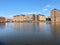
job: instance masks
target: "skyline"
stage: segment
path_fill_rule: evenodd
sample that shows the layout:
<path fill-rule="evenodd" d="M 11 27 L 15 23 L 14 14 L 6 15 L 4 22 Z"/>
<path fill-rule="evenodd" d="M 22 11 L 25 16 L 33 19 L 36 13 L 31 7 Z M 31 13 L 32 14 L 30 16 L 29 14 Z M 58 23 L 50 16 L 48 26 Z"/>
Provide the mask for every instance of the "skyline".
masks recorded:
<path fill-rule="evenodd" d="M 3 16 L 7 18 L 12 17 L 16 15 L 23 14 L 36 13 L 45 15 L 47 18 L 50 14 L 50 11 L 55 8 L 60 9 L 59 3 L 60 5 L 59 0 L 52 0 L 54 1 L 50 0 L 0 0 L 0 16 Z"/>

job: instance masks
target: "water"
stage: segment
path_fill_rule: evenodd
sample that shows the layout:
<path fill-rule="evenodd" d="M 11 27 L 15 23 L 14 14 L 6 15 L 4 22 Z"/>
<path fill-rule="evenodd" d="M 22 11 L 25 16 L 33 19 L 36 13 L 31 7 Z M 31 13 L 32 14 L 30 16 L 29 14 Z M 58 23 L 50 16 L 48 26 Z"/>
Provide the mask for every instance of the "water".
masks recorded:
<path fill-rule="evenodd" d="M 43 22 L 37 23 L 39 22 L 35 23 L 30 23 L 32 22 L 28 23 L 27 22 L 25 23 L 0 23 L 0 45 L 60 45 L 60 23 L 53 23 L 47 22 Z"/>

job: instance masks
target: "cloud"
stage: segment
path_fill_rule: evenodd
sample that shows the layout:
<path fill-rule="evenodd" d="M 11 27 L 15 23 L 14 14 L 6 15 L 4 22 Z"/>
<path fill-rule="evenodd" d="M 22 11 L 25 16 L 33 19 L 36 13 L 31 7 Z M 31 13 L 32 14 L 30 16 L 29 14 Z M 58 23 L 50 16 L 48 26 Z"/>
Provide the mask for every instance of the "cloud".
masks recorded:
<path fill-rule="evenodd" d="M 21 14 L 40 14 L 42 12 L 21 12 Z"/>
<path fill-rule="evenodd" d="M 43 11 L 46 11 L 51 8 L 51 5 L 45 5 L 43 9 Z"/>
<path fill-rule="evenodd" d="M 52 6 L 50 5 L 46 5 L 45 8 L 50 8 Z"/>
<path fill-rule="evenodd" d="M 49 9 L 44 9 L 42 10 L 47 11 Z"/>

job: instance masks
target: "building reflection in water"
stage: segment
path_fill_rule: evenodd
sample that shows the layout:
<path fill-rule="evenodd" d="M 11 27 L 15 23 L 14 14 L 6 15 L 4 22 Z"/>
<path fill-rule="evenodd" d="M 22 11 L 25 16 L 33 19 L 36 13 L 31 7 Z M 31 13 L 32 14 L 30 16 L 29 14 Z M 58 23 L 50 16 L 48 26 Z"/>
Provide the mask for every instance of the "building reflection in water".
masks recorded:
<path fill-rule="evenodd" d="M 30 23 L 32 22 L 27 23 L 29 22 L 24 22 L 26 23 L 14 23 L 14 28 L 16 31 L 27 32 L 40 32 L 40 26 L 42 31 L 42 28 L 44 31 L 45 27 L 45 23 L 43 22 L 39 23 L 39 22 Z"/>
<path fill-rule="evenodd" d="M 41 32 L 41 30 L 45 30 L 45 22 L 37 22 L 33 23 L 33 30 L 36 32 Z"/>
<path fill-rule="evenodd" d="M 51 23 L 51 30 L 55 35 L 60 34 L 60 23 Z"/>
<path fill-rule="evenodd" d="M 41 22 L 40 24 L 39 22 L 40 30 L 41 31 L 47 30 L 46 29 L 46 23 L 45 22 Z"/>
<path fill-rule="evenodd" d="M 5 28 L 5 23 L 0 23 L 0 29 L 1 29 Z"/>
<path fill-rule="evenodd" d="M 16 23 L 15 21 L 14 26 L 14 30 L 17 31 L 23 31 L 23 27 L 24 23 Z"/>
<path fill-rule="evenodd" d="M 33 23 L 23 22 L 25 23 L 14 23 L 14 28 L 16 31 L 25 32 L 29 32 L 33 31 Z"/>
<path fill-rule="evenodd" d="M 55 23 L 51 23 L 51 31 L 55 41 L 57 44 L 60 44 L 60 23 L 59 23 L 53 22 Z"/>
<path fill-rule="evenodd" d="M 9 23 L 7 23 L 7 28 L 8 28 L 8 25 L 10 28 L 9 28 L 10 30 L 7 29 L 8 31 L 5 32 L 5 31 L 3 33 L 1 33 L 2 34 L 4 33 L 4 37 L 2 39 L 5 40 L 5 42 L 9 42 L 10 45 L 10 41 L 12 44 L 16 44 L 17 45 L 17 44 L 20 44 L 21 45 L 21 44 L 23 45 L 24 44 L 24 45 L 27 44 L 27 45 L 55 45 L 56 44 L 56 45 L 60 43 L 60 23 L 50 23 L 50 22 L 48 22 L 46 23 L 46 22 L 34 22 L 34 23 L 31 23 L 31 22 L 28 23 L 28 22 L 24 22 L 24 23 L 13 23 L 14 25 L 11 26 L 11 24 L 9 25 Z M 8 32 L 8 35 L 7 35 L 7 32 Z M 13 29 L 13 31 L 11 31 Z M 6 37 L 6 39 L 4 39 Z M 22 44 L 22 43 L 24 43 Z M 1 35 L 0 35 L 1 36 Z M 6 35 L 6 36 L 5 35 Z M 8 36 L 8 37 L 7 37 Z"/>

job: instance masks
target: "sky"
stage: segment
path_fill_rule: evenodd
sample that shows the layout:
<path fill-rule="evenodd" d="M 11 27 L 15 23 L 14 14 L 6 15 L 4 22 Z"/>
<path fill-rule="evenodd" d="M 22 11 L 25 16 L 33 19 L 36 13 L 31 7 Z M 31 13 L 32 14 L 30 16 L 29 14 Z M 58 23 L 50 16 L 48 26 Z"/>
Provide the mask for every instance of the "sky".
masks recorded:
<path fill-rule="evenodd" d="M 16 15 L 25 14 L 29 14 L 33 13 L 38 14 L 42 14 L 46 16 L 47 18 L 49 16 L 52 9 L 57 8 L 55 9 L 60 9 L 60 0 L 0 0 L 0 16 L 2 16 L 8 18 L 12 17 Z"/>

